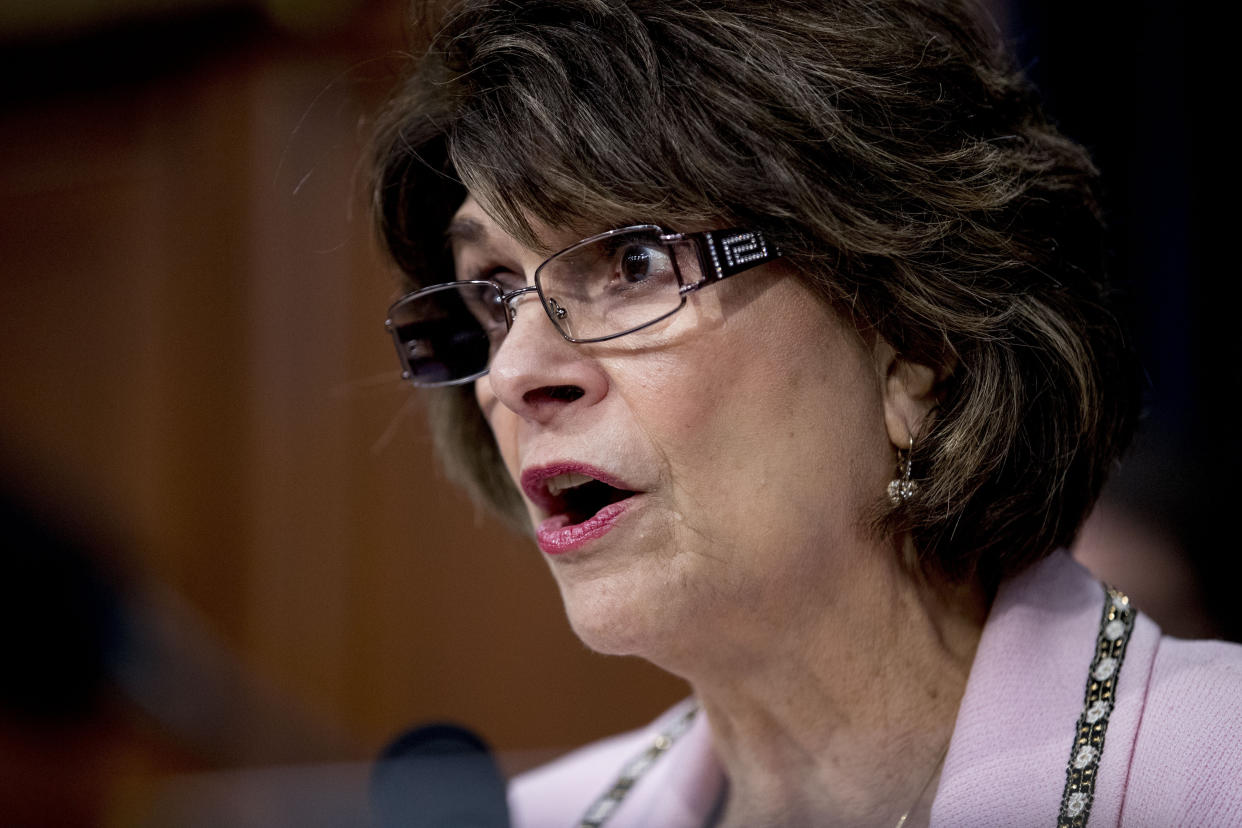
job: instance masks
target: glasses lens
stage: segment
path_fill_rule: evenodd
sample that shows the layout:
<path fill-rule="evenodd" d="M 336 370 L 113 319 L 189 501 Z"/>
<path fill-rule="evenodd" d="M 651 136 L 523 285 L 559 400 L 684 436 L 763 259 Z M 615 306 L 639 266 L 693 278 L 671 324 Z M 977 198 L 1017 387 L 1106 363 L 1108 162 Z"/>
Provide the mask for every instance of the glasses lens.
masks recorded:
<path fill-rule="evenodd" d="M 549 314 L 564 334 L 576 340 L 603 339 L 641 328 L 676 311 L 684 301 L 679 291 L 681 284 L 673 250 L 669 245 L 660 241 L 658 228 L 652 227 L 626 231 L 584 242 L 568 249 L 545 263 L 535 276 Z"/>
<path fill-rule="evenodd" d="M 492 349 L 504 336 L 506 325 L 503 305 L 497 288 L 489 283 L 463 282 L 434 286 L 414 293 L 398 301 L 389 311 L 390 325 L 407 378 L 417 385 L 428 386 L 449 384 L 473 379 L 486 371 Z"/>

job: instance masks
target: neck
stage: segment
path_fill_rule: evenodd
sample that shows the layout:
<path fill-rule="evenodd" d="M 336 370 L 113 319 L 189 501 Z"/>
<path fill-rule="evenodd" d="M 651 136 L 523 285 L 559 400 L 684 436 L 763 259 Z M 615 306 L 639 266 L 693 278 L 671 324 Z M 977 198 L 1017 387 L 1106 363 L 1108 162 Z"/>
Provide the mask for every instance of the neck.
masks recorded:
<path fill-rule="evenodd" d="M 893 826 L 908 812 L 904 828 L 926 824 L 942 756 L 947 746 L 986 614 L 986 601 L 981 590 L 930 583 L 893 567 L 890 578 L 866 579 L 867 588 L 811 612 L 792 610 L 781 615 L 781 634 L 755 648 L 755 637 L 690 677 L 712 727 L 714 747 L 728 777 L 728 794 L 722 813 L 721 825 L 774 826 Z"/>

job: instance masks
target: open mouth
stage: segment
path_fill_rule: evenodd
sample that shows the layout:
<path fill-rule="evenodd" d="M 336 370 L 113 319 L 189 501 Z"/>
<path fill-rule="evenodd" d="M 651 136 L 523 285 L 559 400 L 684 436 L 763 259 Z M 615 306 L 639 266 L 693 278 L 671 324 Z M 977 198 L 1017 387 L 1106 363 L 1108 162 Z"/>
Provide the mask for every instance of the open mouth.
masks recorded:
<path fill-rule="evenodd" d="M 634 496 L 637 492 L 617 487 L 589 475 L 578 472 L 565 472 L 546 479 L 542 487 L 545 497 L 535 498 L 536 502 L 551 516 L 563 516 L 563 526 L 570 526 L 585 523 L 609 506 Z"/>
<path fill-rule="evenodd" d="M 602 512 L 616 512 L 614 506 L 642 492 L 629 487 L 627 483 L 599 469 L 577 462 L 562 462 L 546 466 L 529 468 L 522 473 L 520 483 L 522 490 L 533 504 L 557 527 L 571 527 L 587 523 Z"/>
<path fill-rule="evenodd" d="M 628 500 L 644 492 L 629 487 L 626 483 L 596 468 L 573 461 L 526 469 L 521 476 L 521 488 L 533 504 L 547 516 L 536 528 L 535 535 L 539 547 L 548 555 L 559 555 L 580 549 L 607 534 L 629 508 Z"/>

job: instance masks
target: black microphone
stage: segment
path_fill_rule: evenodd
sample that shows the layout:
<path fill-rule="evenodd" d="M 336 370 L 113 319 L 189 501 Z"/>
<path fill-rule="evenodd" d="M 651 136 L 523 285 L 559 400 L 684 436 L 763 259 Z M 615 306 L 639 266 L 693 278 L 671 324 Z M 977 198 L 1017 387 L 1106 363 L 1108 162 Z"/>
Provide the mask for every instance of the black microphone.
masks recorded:
<path fill-rule="evenodd" d="M 506 782 L 485 742 L 477 734 L 457 725 L 440 723 L 407 730 L 385 748 L 372 771 L 370 788 L 373 813 L 379 828 L 510 828 Z"/>

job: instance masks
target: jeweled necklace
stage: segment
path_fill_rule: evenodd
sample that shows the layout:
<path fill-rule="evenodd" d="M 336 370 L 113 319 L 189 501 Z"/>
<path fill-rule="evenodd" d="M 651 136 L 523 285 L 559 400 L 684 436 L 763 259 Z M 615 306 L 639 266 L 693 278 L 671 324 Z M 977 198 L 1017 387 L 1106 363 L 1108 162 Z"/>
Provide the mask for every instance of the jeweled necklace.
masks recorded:
<path fill-rule="evenodd" d="M 923 784 L 916 798 L 909 808 L 901 815 L 894 828 L 903 828 L 910 814 L 922 799 L 945 759 L 949 746 L 947 742 L 945 746 L 926 780 Z"/>
<path fill-rule="evenodd" d="M 659 733 L 647 748 L 625 765 L 622 772 L 605 793 L 594 802 L 584 815 L 578 828 L 598 828 L 606 823 L 639 779 L 649 770 L 651 766 L 671 748 L 678 738 L 688 730 L 700 708 L 697 701 L 692 701 L 681 715 L 677 717 L 669 727 Z"/>

